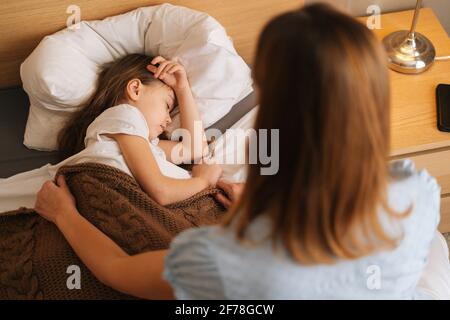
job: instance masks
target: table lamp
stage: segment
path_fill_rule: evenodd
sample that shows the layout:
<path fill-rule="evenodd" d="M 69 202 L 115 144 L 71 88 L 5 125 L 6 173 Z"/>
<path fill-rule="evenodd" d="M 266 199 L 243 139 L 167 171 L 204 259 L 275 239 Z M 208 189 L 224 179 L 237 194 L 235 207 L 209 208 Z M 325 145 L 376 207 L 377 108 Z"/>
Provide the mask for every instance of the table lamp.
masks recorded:
<path fill-rule="evenodd" d="M 386 36 L 383 40 L 383 44 L 387 52 L 388 56 L 389 68 L 398 72 L 409 74 L 418 74 L 423 72 L 429 68 L 434 62 L 436 54 L 435 48 L 429 39 L 416 31 L 417 22 L 419 18 L 420 10 L 422 6 L 422 0 L 417 0 L 414 16 L 411 28 L 409 31 L 404 30 L 394 32 Z"/>

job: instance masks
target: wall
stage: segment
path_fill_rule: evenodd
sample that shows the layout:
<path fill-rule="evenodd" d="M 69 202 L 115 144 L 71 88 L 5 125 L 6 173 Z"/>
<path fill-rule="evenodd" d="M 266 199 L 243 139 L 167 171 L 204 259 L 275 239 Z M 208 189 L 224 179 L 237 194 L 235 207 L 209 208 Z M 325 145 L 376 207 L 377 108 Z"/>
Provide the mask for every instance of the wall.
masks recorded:
<path fill-rule="evenodd" d="M 308 4 L 320 2 L 327 2 L 335 4 L 351 13 L 352 15 L 359 16 L 365 16 L 367 8 L 371 5 L 379 5 L 383 13 L 404 10 L 414 8 L 416 4 L 416 0 L 305 0 L 305 4 Z M 431 7 L 450 36 L 450 0 L 424 0 L 424 7 Z"/>

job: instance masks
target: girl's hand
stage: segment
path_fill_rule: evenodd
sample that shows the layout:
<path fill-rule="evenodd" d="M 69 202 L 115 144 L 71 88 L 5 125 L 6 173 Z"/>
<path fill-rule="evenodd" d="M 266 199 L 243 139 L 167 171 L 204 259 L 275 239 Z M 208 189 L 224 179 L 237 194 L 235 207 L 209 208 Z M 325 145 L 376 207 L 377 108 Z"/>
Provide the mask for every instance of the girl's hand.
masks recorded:
<path fill-rule="evenodd" d="M 242 195 L 242 193 L 244 188 L 244 184 L 242 183 L 230 183 L 223 181 L 225 180 L 220 180 L 216 185 L 226 193 L 227 197 L 226 197 L 219 193 L 216 194 L 215 197 L 226 209 L 229 209 L 233 204 L 237 202 Z"/>
<path fill-rule="evenodd" d="M 201 178 L 207 181 L 210 187 L 214 187 L 221 176 L 223 171 L 221 167 L 219 165 L 215 164 L 211 164 L 201 163 L 203 164 L 194 165 L 192 169 L 192 176 Z"/>
<path fill-rule="evenodd" d="M 45 182 L 38 193 L 34 210 L 44 218 L 56 224 L 58 219 L 66 214 L 77 212 L 75 200 L 66 183 L 64 176 L 60 175 L 57 179 L 57 185 L 52 181 Z"/>
<path fill-rule="evenodd" d="M 189 87 L 189 83 L 188 81 L 186 72 L 183 66 L 177 62 L 166 59 L 160 56 L 155 57 L 147 67 L 148 70 L 153 73 L 155 78 L 159 79 L 169 86 L 175 91 L 184 89 Z M 159 63 L 158 67 L 154 66 Z"/>

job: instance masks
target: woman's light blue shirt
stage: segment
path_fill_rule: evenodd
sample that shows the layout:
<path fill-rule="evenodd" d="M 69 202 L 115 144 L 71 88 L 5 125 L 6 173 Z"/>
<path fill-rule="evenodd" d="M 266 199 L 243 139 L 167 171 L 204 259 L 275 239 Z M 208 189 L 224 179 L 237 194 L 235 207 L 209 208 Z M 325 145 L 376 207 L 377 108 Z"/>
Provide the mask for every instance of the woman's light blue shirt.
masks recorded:
<path fill-rule="evenodd" d="M 267 240 L 253 247 L 246 246 L 237 241 L 232 228 L 224 228 L 217 226 L 203 227 L 188 230 L 175 237 L 165 261 L 164 277 L 172 285 L 177 299 L 417 299 L 429 298 L 416 287 L 426 263 L 430 245 L 440 220 L 440 188 L 436 181 L 424 170 L 416 171 L 412 162 L 405 160 L 391 163 L 392 182 L 388 186 L 388 200 L 391 208 L 399 212 L 405 211 L 412 203 L 413 207 L 411 214 L 406 218 L 400 220 L 400 229 L 384 221 L 386 232 L 396 235 L 399 230 L 404 234 L 395 250 L 381 252 L 355 260 L 342 260 L 332 265 L 321 265 L 305 266 L 291 260 L 284 250 L 273 251 L 271 243 Z M 260 240 L 270 231 L 270 221 L 263 216 L 253 222 L 248 231 L 249 239 Z"/>

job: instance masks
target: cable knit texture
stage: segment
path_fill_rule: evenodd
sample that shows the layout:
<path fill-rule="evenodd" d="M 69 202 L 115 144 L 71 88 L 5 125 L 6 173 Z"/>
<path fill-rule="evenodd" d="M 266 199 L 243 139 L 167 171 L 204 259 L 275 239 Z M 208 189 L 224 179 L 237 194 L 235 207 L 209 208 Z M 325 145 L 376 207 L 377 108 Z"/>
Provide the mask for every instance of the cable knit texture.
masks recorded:
<path fill-rule="evenodd" d="M 186 229 L 203 225 L 216 224 L 225 211 L 223 207 L 215 201 L 213 195 L 219 192 L 218 188 L 205 190 L 186 200 L 164 207 L 158 204 L 147 195 L 132 177 L 117 169 L 102 164 L 87 163 L 61 168 L 57 175 L 63 174 L 77 202 L 78 209 L 82 215 L 131 255 L 152 250 L 167 249 L 174 236 Z M 32 209 L 22 208 L 15 211 L 0 214 L 0 299 L 131 299 L 131 297 L 116 291 L 100 283 L 84 265 L 76 255 L 55 225 L 38 216 Z M 81 289 L 68 289 L 66 282 L 71 274 L 66 272 L 70 265 L 78 265 L 81 270 Z"/>

